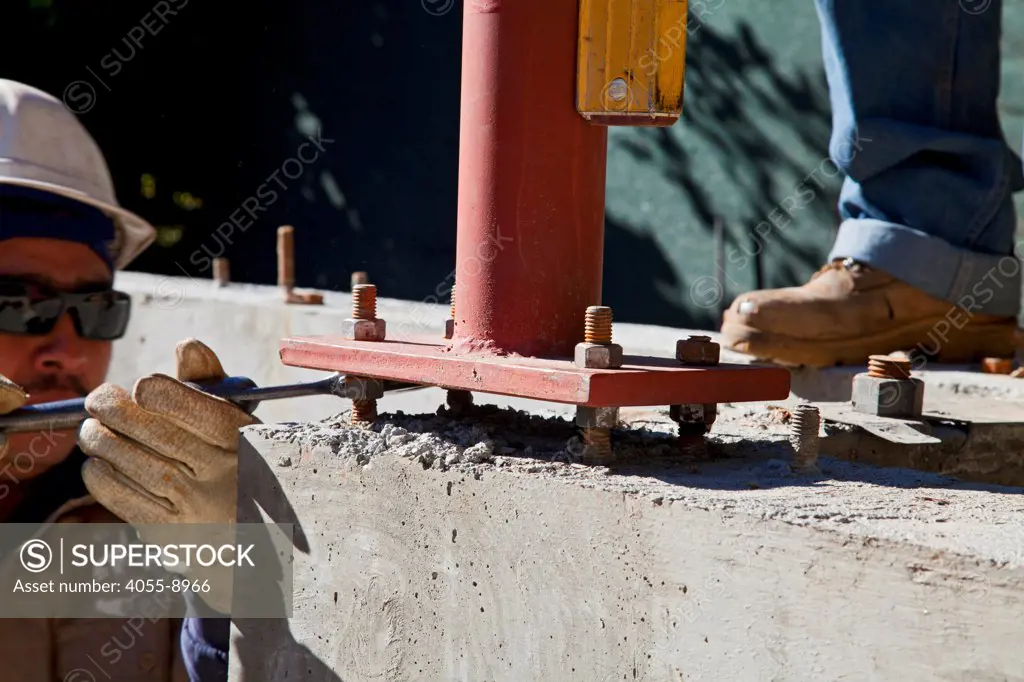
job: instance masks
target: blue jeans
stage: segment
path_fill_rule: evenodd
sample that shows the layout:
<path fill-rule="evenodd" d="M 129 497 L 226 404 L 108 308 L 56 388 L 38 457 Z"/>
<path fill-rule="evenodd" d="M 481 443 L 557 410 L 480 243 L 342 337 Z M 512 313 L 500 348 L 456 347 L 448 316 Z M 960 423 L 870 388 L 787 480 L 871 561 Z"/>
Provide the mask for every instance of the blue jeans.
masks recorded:
<path fill-rule="evenodd" d="M 1014 244 L 1016 217 L 1010 194 L 1024 187 L 1021 160 L 1007 144 L 998 119 L 996 103 L 999 90 L 1002 0 L 816 0 L 822 27 L 824 60 L 833 110 L 833 129 L 829 156 L 846 175 L 839 206 L 842 222 L 829 260 L 852 257 L 933 295 L 979 313 L 1017 316 L 1021 294 L 1021 269 Z"/>

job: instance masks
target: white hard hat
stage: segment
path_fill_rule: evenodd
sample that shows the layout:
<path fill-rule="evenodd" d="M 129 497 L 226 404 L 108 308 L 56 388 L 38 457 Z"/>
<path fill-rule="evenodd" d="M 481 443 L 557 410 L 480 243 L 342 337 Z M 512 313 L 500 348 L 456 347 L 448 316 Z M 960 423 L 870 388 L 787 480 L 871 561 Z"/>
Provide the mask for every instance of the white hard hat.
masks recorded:
<path fill-rule="evenodd" d="M 110 254 L 116 269 L 122 269 L 155 240 L 156 232 L 151 224 L 118 204 L 107 164 L 96 143 L 76 117 L 61 101 L 38 89 L 10 80 L 0 79 L 0 184 L 15 185 L 49 192 L 82 202 L 100 209 L 114 221 L 116 228 L 115 242 L 110 247 Z"/>

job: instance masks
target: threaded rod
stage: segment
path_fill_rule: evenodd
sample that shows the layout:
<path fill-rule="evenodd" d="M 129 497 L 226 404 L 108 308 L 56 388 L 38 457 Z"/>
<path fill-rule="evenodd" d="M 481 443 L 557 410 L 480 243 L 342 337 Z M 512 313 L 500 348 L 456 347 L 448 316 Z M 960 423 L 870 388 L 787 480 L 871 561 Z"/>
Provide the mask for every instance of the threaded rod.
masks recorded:
<path fill-rule="evenodd" d="M 354 424 L 365 424 L 373 422 L 377 416 L 377 401 L 374 399 L 358 399 L 352 401 L 351 422 Z"/>
<path fill-rule="evenodd" d="M 591 306 L 586 309 L 585 316 L 585 336 L 584 340 L 586 343 L 601 344 L 607 345 L 612 343 L 612 308 L 605 306 Z"/>
<path fill-rule="evenodd" d="M 819 436 L 820 422 L 820 413 L 818 408 L 812 405 L 800 404 L 792 413 L 790 423 L 790 442 L 794 450 L 793 469 L 797 472 L 807 472 L 816 470 L 820 444 Z"/>
<path fill-rule="evenodd" d="M 904 379 L 910 378 L 911 370 L 911 364 L 910 360 L 883 355 L 871 355 L 868 359 L 868 375 L 877 378 Z"/>
<path fill-rule="evenodd" d="M 377 294 L 376 286 L 371 284 L 362 284 L 352 287 L 353 319 L 360 320 L 376 320 Z"/>
<path fill-rule="evenodd" d="M 612 454 L 610 429 L 598 427 L 585 427 L 581 429 L 584 442 L 586 446 L 585 460 L 598 463 L 607 461 L 611 459 Z"/>

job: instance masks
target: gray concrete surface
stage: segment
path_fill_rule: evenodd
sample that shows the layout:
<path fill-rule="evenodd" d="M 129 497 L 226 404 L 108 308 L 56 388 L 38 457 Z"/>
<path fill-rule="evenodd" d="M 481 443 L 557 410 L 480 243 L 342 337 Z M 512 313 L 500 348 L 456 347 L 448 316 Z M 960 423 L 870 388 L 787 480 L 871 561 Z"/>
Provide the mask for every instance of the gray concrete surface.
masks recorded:
<path fill-rule="evenodd" d="M 211 281 L 127 272 L 118 274 L 117 286 L 132 295 L 133 317 L 126 337 L 116 344 L 110 380 L 128 387 L 140 376 L 154 371 L 173 372 L 173 349 L 178 340 L 190 336 L 202 339 L 220 354 L 227 372 L 249 375 L 260 384 L 292 382 L 322 377 L 322 372 L 282 366 L 277 353 L 279 338 L 291 335 L 318 335 L 338 332 L 352 305 L 348 293 L 325 292 L 325 306 L 300 306 L 284 304 L 276 287 L 240 284 L 218 289 Z M 961 367 L 931 366 L 917 374 L 928 383 L 927 396 L 968 395 L 1024 399 L 1024 381 L 1001 376 L 983 375 Z M 389 335 L 441 332 L 449 308 L 445 305 L 382 298 L 379 302 L 379 315 L 388 321 Z M 825 401 L 849 400 L 851 377 L 863 367 L 793 371 L 793 393 L 808 400 Z M 688 331 L 647 325 L 616 324 L 615 338 L 628 352 L 673 357 L 676 340 Z M 336 399 L 310 398 L 264 404 L 256 414 L 266 421 L 313 420 L 333 415 L 343 408 Z M 444 403 L 444 392 L 437 389 L 390 396 L 381 402 L 381 411 L 427 412 Z M 550 404 L 492 396 L 477 396 L 477 402 L 514 406 L 519 409 L 546 409 Z M 743 355 L 723 351 L 723 362 L 749 362 Z M 561 407 L 560 413 L 571 414 L 571 408 Z"/>
<path fill-rule="evenodd" d="M 709 444 L 715 463 L 672 460 L 671 425 L 660 410 L 634 411 L 629 429 L 617 432 L 616 447 L 623 461 L 610 469 L 577 464 L 578 445 L 566 421 L 484 409 L 465 422 L 432 415 L 386 417 L 372 429 L 347 427 L 337 420 L 311 425 L 266 425 L 246 429 L 242 457 L 241 519 L 297 523 L 295 616 L 286 624 L 250 621 L 235 625 L 231 679 L 514 681 L 527 680 L 815 680 L 1024 680 L 1019 653 L 1019 612 L 1024 603 L 1024 500 L 1021 489 L 962 484 L 937 475 L 871 467 L 824 459 L 820 477 L 792 476 L 787 466 L 785 410 L 724 405 Z"/>

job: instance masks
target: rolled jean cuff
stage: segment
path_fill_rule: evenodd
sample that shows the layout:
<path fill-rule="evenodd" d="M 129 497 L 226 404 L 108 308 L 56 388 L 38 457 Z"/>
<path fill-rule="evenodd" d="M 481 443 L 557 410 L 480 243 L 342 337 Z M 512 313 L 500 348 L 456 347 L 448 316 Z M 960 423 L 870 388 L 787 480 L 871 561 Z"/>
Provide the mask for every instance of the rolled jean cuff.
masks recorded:
<path fill-rule="evenodd" d="M 932 296 L 958 305 L 971 312 L 1017 317 L 1021 298 L 1021 264 L 1016 253 L 1005 255 L 985 254 L 957 248 L 943 240 L 911 228 L 875 219 L 848 219 L 841 224 L 829 260 L 851 258 L 884 272 Z"/>

